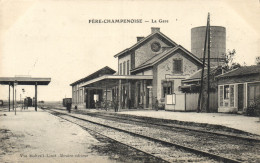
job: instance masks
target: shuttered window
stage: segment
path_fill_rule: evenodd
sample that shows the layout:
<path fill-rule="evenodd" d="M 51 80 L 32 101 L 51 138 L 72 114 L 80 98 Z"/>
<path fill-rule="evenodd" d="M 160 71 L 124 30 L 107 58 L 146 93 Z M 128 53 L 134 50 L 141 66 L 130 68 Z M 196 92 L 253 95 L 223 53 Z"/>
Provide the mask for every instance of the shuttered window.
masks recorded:
<path fill-rule="evenodd" d="M 219 89 L 219 106 L 223 107 L 223 103 L 224 97 L 223 98 L 224 90 L 223 86 L 220 86 Z"/>
<path fill-rule="evenodd" d="M 127 62 L 127 75 L 129 75 L 129 69 L 130 65 L 129 64 L 129 59 Z"/>
<path fill-rule="evenodd" d="M 122 63 L 120 63 L 119 71 L 119 75 L 122 75 Z"/>
<path fill-rule="evenodd" d="M 182 59 L 174 59 L 173 62 L 173 73 L 182 73 L 182 67 L 183 67 L 182 63 Z"/>
<path fill-rule="evenodd" d="M 234 107 L 234 85 L 230 85 L 230 107 Z"/>
<path fill-rule="evenodd" d="M 126 67 L 126 62 L 123 62 L 123 75 L 127 74 L 125 73 Z"/>

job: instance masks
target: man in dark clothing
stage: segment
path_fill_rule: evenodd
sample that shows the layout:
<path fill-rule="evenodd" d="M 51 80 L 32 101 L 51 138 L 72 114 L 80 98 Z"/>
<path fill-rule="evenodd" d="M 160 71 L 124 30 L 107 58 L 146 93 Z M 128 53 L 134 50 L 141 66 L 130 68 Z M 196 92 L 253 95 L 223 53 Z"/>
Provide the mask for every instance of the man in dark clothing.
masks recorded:
<path fill-rule="evenodd" d="M 71 112 L 71 103 L 67 103 L 67 109 L 70 114 Z"/>

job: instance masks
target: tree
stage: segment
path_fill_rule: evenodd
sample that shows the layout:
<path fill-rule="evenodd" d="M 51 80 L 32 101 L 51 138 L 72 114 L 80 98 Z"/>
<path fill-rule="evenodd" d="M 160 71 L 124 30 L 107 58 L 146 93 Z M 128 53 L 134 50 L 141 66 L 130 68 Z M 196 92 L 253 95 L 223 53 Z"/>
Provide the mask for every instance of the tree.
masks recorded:
<path fill-rule="evenodd" d="M 242 66 L 238 63 L 234 62 L 233 63 L 234 57 L 236 53 L 235 49 L 231 50 L 233 51 L 228 50 L 228 52 L 222 55 L 224 55 L 224 63 L 223 68 L 227 71 L 231 71 L 229 70 L 235 69 L 240 67 Z"/>

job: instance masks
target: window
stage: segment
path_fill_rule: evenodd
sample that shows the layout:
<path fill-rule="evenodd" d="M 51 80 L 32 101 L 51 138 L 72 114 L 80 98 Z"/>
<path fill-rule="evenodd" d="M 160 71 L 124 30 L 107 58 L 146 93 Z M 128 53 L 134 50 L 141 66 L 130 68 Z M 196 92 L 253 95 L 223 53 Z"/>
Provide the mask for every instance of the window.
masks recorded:
<path fill-rule="evenodd" d="M 122 75 L 122 63 L 120 63 L 119 71 L 119 75 Z"/>
<path fill-rule="evenodd" d="M 219 106 L 221 106 L 222 107 L 224 103 L 223 98 L 224 91 L 223 90 L 223 86 L 220 86 L 219 89 Z"/>
<path fill-rule="evenodd" d="M 234 107 L 235 106 L 234 95 L 234 85 L 230 85 L 230 107 Z"/>
<path fill-rule="evenodd" d="M 123 75 L 127 74 L 125 73 L 126 67 L 126 62 L 123 62 Z"/>
<path fill-rule="evenodd" d="M 182 59 L 174 59 L 173 62 L 173 73 L 182 73 L 183 72 L 182 69 L 183 65 L 182 64 Z"/>
<path fill-rule="evenodd" d="M 173 84 L 172 81 L 163 81 L 162 84 L 162 92 L 163 90 L 162 95 L 163 99 L 166 95 L 167 94 L 172 94 L 172 88 Z"/>
<path fill-rule="evenodd" d="M 129 60 L 127 60 L 127 75 L 129 75 Z"/>
<path fill-rule="evenodd" d="M 224 88 L 224 99 L 229 99 L 230 94 L 229 89 L 229 85 L 225 85 Z"/>

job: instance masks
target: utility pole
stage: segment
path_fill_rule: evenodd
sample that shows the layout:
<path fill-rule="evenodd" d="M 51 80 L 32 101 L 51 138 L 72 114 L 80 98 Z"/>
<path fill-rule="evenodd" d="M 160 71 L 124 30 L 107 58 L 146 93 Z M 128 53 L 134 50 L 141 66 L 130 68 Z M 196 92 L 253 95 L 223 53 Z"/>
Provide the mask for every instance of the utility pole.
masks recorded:
<path fill-rule="evenodd" d="M 15 116 L 16 114 L 17 103 L 16 98 L 16 87 L 18 83 L 17 82 L 16 80 L 14 83 L 14 88 L 15 96 L 14 94 L 15 98 L 14 100 L 15 100 L 14 104 L 15 102 L 15 108 L 14 106 L 15 110 Z"/>
<path fill-rule="evenodd" d="M 209 29 L 208 31 L 209 25 L 209 13 L 208 15 L 207 24 L 205 38 L 203 56 L 203 64 L 201 76 L 201 80 L 200 91 L 198 102 L 197 112 L 200 112 L 201 111 L 201 107 L 202 99 L 201 101 L 202 97 L 203 89 L 204 75 L 205 61 L 207 42 L 208 37 L 210 34 L 208 33 Z"/>
<path fill-rule="evenodd" d="M 35 82 L 35 111 L 37 111 L 37 82 Z"/>
<path fill-rule="evenodd" d="M 9 94 L 8 98 L 9 104 L 9 109 L 8 109 L 10 113 L 10 81 L 9 83 Z"/>
<path fill-rule="evenodd" d="M 207 105 L 206 112 L 208 113 L 210 109 L 209 108 L 210 104 L 209 106 L 210 102 L 210 35 L 211 37 L 210 32 L 210 14 L 208 14 L 208 79 L 207 84 L 208 82 L 207 96 L 208 94 L 207 99 Z"/>

